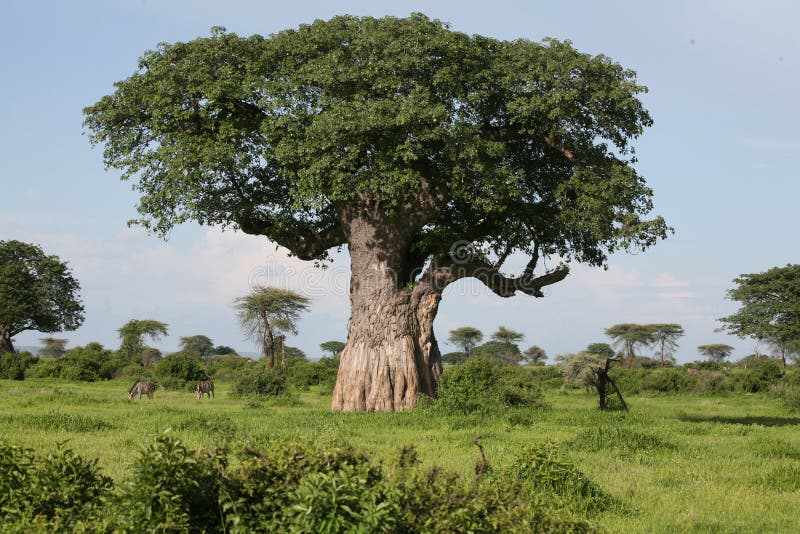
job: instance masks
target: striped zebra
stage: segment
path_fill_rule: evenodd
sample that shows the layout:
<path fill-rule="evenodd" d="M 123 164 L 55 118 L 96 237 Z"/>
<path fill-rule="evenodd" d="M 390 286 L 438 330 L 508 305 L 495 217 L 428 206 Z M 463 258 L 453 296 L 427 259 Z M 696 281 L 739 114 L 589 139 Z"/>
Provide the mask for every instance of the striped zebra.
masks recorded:
<path fill-rule="evenodd" d="M 207 380 L 205 381 L 201 381 L 197 384 L 196 391 L 197 396 L 198 400 L 202 399 L 203 394 L 207 394 L 210 398 L 214 398 L 214 384 L 212 380 Z"/>
<path fill-rule="evenodd" d="M 142 395 L 143 394 L 147 395 L 149 399 L 153 399 L 153 393 L 156 389 L 156 385 L 152 382 L 148 381 L 137 381 L 131 388 L 129 391 L 129 399 L 134 399 L 138 393 L 140 400 Z"/>

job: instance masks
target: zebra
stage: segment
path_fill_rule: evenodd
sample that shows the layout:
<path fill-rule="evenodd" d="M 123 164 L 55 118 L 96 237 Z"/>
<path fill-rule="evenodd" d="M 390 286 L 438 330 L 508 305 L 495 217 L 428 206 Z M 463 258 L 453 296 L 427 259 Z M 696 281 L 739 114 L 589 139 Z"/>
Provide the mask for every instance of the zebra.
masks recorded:
<path fill-rule="evenodd" d="M 137 381 L 131 388 L 129 391 L 129 399 L 134 399 L 138 393 L 140 400 L 143 393 L 148 396 L 148 398 L 152 400 L 153 396 L 156 386 L 153 382 L 147 381 Z"/>
<path fill-rule="evenodd" d="M 214 398 L 214 384 L 212 380 L 207 380 L 205 381 L 201 381 L 197 384 L 196 391 L 197 396 L 198 400 L 202 399 L 203 394 L 207 394 L 210 398 Z"/>

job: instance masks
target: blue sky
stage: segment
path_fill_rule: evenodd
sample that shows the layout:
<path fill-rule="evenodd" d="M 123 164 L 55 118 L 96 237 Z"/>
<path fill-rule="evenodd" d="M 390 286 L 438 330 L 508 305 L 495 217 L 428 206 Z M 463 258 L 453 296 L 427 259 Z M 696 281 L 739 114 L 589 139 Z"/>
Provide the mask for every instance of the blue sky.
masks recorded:
<path fill-rule="evenodd" d="M 131 318 L 153 318 L 169 323 L 171 336 L 158 343 L 163 351 L 175 350 L 180 335 L 207 334 L 217 343 L 254 351 L 237 326 L 230 302 L 254 283 L 278 284 L 307 293 L 313 300 L 312 311 L 302 319 L 300 335 L 289 341 L 316 359 L 321 341 L 345 338 L 349 309 L 346 253 L 325 273 L 288 256 L 265 239 L 188 224 L 175 230 L 167 243 L 125 224 L 135 213 L 136 196 L 114 171 L 104 171 L 100 149 L 92 149 L 83 133 L 81 109 L 113 90 L 112 83 L 131 75 L 141 54 L 159 43 L 205 36 L 217 24 L 241 35 L 266 34 L 336 14 L 405 16 L 416 11 L 450 22 L 456 30 L 504 39 L 570 38 L 581 51 L 604 54 L 634 70 L 651 91 L 643 98 L 656 123 L 638 140 L 639 170 L 655 190 L 656 212 L 665 216 L 677 234 L 643 254 L 612 256 L 608 272 L 576 266 L 567 280 L 549 289 L 545 299 L 495 297 L 476 282 L 448 287 L 435 327 L 443 353 L 454 349 L 443 342 L 453 327 L 472 324 L 488 334 L 501 324 L 526 333 L 525 346 L 537 343 L 551 355 L 580 350 L 591 342 L 604 341 L 603 329 L 619 322 L 678 322 L 687 330 L 677 354 L 680 361 L 696 360 L 698 344 L 722 342 L 736 346 L 735 358 L 751 353 L 753 344 L 716 332 L 717 318 L 736 310 L 724 297 L 735 275 L 798 262 L 798 199 L 800 42 L 795 35 L 800 6 L 792 2 L 640 2 L 300 1 L 295 2 L 106 0 L 78 2 L 6 2 L 0 8 L 2 126 L 0 133 L 0 238 L 33 242 L 68 261 L 81 283 L 87 318 L 81 329 L 63 334 L 73 346 L 95 340 L 116 348 L 116 329 Z M 42 334 L 30 331 L 15 338 L 18 345 L 35 345 Z"/>

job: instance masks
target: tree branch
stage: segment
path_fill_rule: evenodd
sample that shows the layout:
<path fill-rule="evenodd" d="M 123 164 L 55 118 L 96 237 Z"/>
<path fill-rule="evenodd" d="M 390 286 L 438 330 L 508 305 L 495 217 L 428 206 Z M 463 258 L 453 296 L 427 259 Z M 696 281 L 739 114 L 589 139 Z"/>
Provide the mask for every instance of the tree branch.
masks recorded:
<path fill-rule="evenodd" d="M 346 243 L 346 238 L 340 224 L 337 223 L 320 231 L 308 227 L 297 221 L 289 225 L 281 225 L 283 228 L 277 228 L 274 222 L 246 217 L 240 217 L 236 221 L 242 231 L 248 234 L 265 236 L 287 249 L 302 260 L 311 260 L 319 258 L 329 249 Z"/>

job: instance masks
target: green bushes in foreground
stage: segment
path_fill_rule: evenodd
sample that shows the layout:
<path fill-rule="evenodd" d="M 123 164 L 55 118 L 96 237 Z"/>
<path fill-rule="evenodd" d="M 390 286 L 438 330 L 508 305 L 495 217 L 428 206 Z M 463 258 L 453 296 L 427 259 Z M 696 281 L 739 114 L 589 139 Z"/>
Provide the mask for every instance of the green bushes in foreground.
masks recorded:
<path fill-rule="evenodd" d="M 564 461 L 552 446 L 525 448 L 510 468 L 488 471 L 467 482 L 438 468 L 421 469 L 413 448 L 403 448 L 396 463 L 384 467 L 352 448 L 325 448 L 307 443 L 275 442 L 236 444 L 230 449 L 191 450 L 169 435 L 161 435 L 140 452 L 130 476 L 114 488 L 110 479 L 100 474 L 95 464 L 65 450 L 44 458 L 36 458 L 30 451 L 0 443 L 0 503 L 8 530 L 38 529 L 131 532 L 382 532 L 594 532 L 594 527 L 587 520 L 596 512 L 617 504 L 572 464 Z"/>

